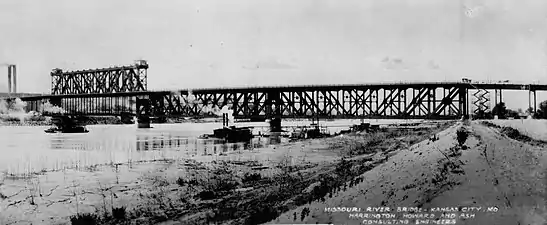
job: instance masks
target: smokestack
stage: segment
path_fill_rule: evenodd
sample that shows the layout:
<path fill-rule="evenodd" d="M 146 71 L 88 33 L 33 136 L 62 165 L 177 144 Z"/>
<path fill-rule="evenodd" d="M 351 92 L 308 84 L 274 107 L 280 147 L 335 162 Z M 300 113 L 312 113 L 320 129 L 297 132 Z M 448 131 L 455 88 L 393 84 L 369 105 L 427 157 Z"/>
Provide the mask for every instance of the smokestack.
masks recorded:
<path fill-rule="evenodd" d="M 12 84 L 11 78 L 12 74 L 11 65 L 8 65 L 8 93 L 11 93 L 12 91 L 11 83 Z"/>
<path fill-rule="evenodd" d="M 13 85 L 12 89 L 13 93 L 17 93 L 17 78 L 16 65 L 12 65 L 12 69 L 13 81 Z"/>

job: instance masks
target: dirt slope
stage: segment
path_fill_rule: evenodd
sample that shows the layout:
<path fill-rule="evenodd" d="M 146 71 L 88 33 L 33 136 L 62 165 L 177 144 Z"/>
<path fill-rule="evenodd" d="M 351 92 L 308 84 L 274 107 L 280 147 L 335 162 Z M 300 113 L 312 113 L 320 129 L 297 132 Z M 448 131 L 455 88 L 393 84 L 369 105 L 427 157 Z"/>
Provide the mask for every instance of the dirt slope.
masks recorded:
<path fill-rule="evenodd" d="M 392 208 L 419 206 L 426 209 L 434 207 L 481 207 L 498 206 L 499 212 L 477 212 L 474 219 L 456 218 L 457 224 L 544 224 L 547 217 L 545 206 L 545 173 L 547 157 L 541 152 L 542 148 L 532 146 L 507 138 L 495 130 L 474 122 L 469 126 L 459 124 L 440 133 L 438 141 L 424 141 L 398 153 L 383 164 L 363 174 L 365 182 L 341 192 L 322 202 L 314 202 L 283 214 L 271 223 L 311 223 L 358 224 L 364 219 L 349 218 L 349 213 L 333 212 L 324 212 L 325 207 L 359 207 L 363 209 L 369 207 L 388 206 Z M 456 141 L 456 131 L 459 126 L 465 126 L 471 133 L 465 144 L 470 148 L 457 151 L 462 154 L 455 154 L 447 158 L 441 151 L 447 154 Z M 299 220 L 303 208 L 309 208 L 310 212 L 303 221 Z M 455 165 L 452 169 L 443 169 L 446 164 Z M 294 213 L 298 214 L 298 220 L 294 220 Z"/>

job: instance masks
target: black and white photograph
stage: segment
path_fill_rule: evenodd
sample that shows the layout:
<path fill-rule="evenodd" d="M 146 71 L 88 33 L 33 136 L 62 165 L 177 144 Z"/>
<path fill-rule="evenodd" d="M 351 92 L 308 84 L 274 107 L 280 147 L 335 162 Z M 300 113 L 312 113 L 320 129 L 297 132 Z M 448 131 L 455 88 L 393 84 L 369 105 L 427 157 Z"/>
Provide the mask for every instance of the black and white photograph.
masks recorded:
<path fill-rule="evenodd" d="M 547 1 L 543 0 L 71 0 L 0 0 L 0 225 L 215 225 L 304 224 L 343 225 L 372 224 L 547 225 Z"/>

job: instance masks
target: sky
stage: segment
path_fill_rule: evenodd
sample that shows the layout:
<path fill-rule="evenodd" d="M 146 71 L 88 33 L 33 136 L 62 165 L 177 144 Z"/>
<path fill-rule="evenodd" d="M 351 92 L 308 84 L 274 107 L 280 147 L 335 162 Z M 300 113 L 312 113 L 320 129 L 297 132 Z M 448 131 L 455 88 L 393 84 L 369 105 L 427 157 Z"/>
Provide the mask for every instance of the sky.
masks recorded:
<path fill-rule="evenodd" d="M 168 0 L 156 1 L 134 0 L 1 0 L 0 7 L 0 75 L 7 78 L 7 68 L 1 65 L 5 63 L 17 64 L 18 80 L 18 92 L 49 92 L 51 85 L 49 73 L 54 68 L 73 70 L 131 64 L 137 59 L 147 60 L 150 66 L 148 73 L 148 89 L 171 89 L 248 86 L 320 84 L 346 84 L 399 81 L 457 81 L 464 77 L 476 80 L 504 80 L 547 83 L 547 1 L 539 0 L 231 0 Z M 512 95 L 503 95 L 509 103 L 524 104 L 521 98 L 516 98 Z M 8 81 L 0 78 L 0 91 L 5 91 Z"/>

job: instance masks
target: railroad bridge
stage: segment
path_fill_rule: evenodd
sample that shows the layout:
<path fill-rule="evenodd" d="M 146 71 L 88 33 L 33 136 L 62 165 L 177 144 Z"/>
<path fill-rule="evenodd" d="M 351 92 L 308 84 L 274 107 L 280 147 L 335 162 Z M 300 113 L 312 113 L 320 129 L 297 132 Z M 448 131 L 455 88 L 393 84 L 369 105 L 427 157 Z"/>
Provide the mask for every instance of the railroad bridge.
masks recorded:
<path fill-rule="evenodd" d="M 502 102 L 502 90 L 523 90 L 529 92 L 529 106 L 536 109 L 536 90 L 547 90 L 547 85 L 537 84 L 496 83 L 474 82 L 467 80 L 460 82 L 386 83 L 339 85 L 314 85 L 304 86 L 217 88 L 168 91 L 155 91 L 147 89 L 147 73 L 148 65 L 146 61 L 141 60 L 132 65 L 79 71 L 64 71 L 55 68 L 51 73 L 52 81 L 51 94 L 31 96 L 20 96 L 21 100 L 27 103 L 26 111 L 41 111 L 50 106 L 57 106 L 63 109 L 67 115 L 132 115 L 140 117 L 205 117 L 217 115 L 224 106 L 229 106 L 229 110 L 236 119 L 296 118 L 374 118 L 397 119 L 454 119 L 488 109 L 490 92 L 495 91 L 494 102 Z"/>

